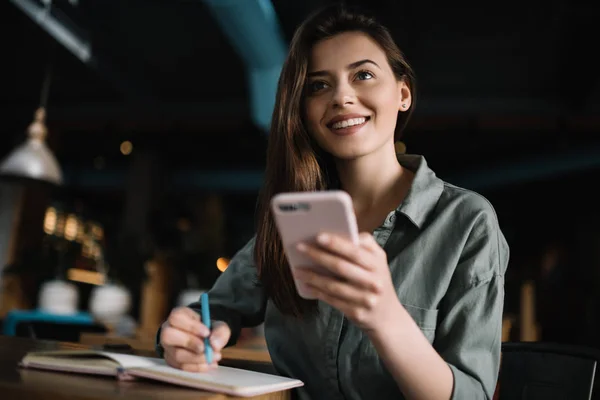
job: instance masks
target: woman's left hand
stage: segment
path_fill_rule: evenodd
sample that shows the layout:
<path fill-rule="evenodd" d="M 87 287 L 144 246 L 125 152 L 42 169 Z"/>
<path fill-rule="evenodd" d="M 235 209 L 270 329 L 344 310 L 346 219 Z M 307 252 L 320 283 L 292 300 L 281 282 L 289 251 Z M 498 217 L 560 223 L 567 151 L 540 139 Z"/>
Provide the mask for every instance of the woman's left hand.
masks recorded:
<path fill-rule="evenodd" d="M 332 234 L 322 234 L 317 237 L 318 246 L 302 243 L 298 245 L 298 250 L 305 254 L 334 276 L 330 276 L 318 272 L 313 269 L 297 268 L 292 269 L 295 278 L 307 284 L 314 292 L 317 298 L 338 309 L 354 323 L 366 332 L 374 331 L 382 327 L 383 322 L 395 319 L 393 315 L 398 309 L 399 302 L 396 291 L 393 285 L 385 251 L 379 245 L 370 233 L 360 233 L 358 245 L 340 236 Z"/>

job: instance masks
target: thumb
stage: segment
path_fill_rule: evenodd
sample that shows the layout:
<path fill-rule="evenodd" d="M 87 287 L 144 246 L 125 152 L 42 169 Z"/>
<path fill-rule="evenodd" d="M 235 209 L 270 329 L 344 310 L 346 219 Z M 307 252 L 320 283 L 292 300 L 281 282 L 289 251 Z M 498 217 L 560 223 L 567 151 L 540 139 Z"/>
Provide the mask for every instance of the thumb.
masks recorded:
<path fill-rule="evenodd" d="M 217 321 L 213 323 L 213 328 L 211 332 L 210 339 L 210 343 L 215 351 L 220 351 L 227 343 L 231 335 L 231 331 L 227 323 L 221 321 Z"/>

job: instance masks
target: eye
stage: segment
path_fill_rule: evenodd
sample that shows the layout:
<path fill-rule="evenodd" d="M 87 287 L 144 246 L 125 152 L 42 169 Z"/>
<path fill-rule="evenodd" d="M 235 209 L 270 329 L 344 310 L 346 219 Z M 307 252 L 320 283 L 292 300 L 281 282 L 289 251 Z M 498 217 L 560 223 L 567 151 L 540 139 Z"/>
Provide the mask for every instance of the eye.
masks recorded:
<path fill-rule="evenodd" d="M 364 70 L 363 71 L 359 71 L 356 75 L 356 78 L 359 80 L 368 80 L 373 78 L 374 76 L 371 72 Z"/>
<path fill-rule="evenodd" d="M 317 81 L 313 81 L 308 83 L 307 88 L 308 92 L 311 93 L 315 93 L 326 88 L 328 86 L 326 82 L 318 80 Z"/>

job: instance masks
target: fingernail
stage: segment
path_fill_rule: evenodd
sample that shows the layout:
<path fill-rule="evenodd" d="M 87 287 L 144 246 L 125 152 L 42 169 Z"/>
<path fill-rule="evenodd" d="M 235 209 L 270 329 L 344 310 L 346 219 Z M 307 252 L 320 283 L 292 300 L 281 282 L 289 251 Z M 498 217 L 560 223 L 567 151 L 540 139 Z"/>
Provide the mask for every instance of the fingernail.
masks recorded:
<path fill-rule="evenodd" d="M 210 331 L 205 325 L 201 325 L 199 329 L 199 335 L 204 338 L 210 335 Z"/>
<path fill-rule="evenodd" d="M 211 338 L 211 345 L 215 348 L 219 348 L 219 350 L 222 346 L 222 344 L 220 340 L 216 338 Z"/>
<path fill-rule="evenodd" d="M 327 234 L 321 234 L 317 236 L 317 241 L 322 244 L 326 244 L 330 242 L 330 236 Z"/>
<path fill-rule="evenodd" d="M 302 242 L 297 244 L 297 250 L 301 252 L 302 252 L 306 251 L 307 247 L 304 243 L 303 243 Z"/>

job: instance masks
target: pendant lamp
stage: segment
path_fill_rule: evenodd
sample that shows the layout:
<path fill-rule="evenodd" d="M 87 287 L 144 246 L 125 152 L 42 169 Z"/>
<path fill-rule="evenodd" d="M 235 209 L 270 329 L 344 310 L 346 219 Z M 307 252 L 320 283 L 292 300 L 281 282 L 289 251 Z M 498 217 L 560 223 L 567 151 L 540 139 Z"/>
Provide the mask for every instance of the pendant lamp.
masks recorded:
<path fill-rule="evenodd" d="M 59 186 L 63 184 L 63 178 L 60 166 L 57 160 L 52 152 L 46 144 L 47 128 L 45 123 L 46 117 L 46 104 L 51 76 L 51 63 L 47 71 L 42 91 L 40 106 L 35 112 L 33 121 L 29 126 L 27 130 L 27 138 L 25 142 L 13 150 L 0 164 L 0 175 L 5 177 L 33 179 L 33 180 L 46 182 Z"/>

